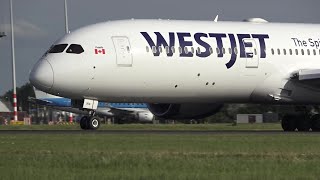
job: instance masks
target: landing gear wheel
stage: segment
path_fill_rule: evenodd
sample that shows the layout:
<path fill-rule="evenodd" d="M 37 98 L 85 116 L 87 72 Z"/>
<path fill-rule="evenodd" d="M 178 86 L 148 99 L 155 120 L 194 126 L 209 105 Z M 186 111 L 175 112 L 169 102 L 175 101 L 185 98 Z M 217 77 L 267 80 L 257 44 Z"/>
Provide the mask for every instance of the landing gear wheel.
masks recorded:
<path fill-rule="evenodd" d="M 88 122 L 88 116 L 83 116 L 80 121 L 80 125 L 81 129 L 85 129 L 83 130 L 89 129 Z"/>
<path fill-rule="evenodd" d="M 281 124 L 284 131 L 295 131 L 296 127 L 295 119 L 294 115 L 288 114 L 286 114 L 282 119 Z"/>
<path fill-rule="evenodd" d="M 311 127 L 312 131 L 314 131 L 319 132 L 320 130 L 320 114 L 314 114 L 316 115 L 312 115 L 311 120 Z"/>
<path fill-rule="evenodd" d="M 98 117 L 94 116 L 92 116 L 91 118 L 90 116 L 89 123 L 89 129 L 95 130 L 99 128 L 100 126 L 100 119 Z"/>
<path fill-rule="evenodd" d="M 296 125 L 299 132 L 304 131 L 309 131 L 311 126 L 310 119 L 308 115 L 306 114 L 303 114 L 296 116 Z"/>

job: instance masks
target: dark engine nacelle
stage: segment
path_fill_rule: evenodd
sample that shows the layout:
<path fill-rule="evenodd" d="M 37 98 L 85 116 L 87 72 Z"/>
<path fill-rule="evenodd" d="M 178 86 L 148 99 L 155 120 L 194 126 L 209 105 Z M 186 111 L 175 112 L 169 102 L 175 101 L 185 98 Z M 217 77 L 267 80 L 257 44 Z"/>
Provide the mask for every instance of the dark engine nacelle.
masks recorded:
<path fill-rule="evenodd" d="M 208 104 L 166 104 L 160 103 L 158 104 L 148 104 L 148 107 L 151 112 L 156 116 L 160 118 L 167 119 L 178 119 L 176 120 L 183 119 L 199 119 L 207 117 L 216 113 L 221 109 L 223 105 L 221 104 L 214 103 Z"/>

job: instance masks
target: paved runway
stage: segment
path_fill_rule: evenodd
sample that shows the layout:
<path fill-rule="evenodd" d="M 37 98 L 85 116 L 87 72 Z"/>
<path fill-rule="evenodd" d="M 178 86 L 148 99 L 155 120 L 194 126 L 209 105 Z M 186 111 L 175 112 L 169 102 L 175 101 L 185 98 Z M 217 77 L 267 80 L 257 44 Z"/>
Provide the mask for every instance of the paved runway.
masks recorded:
<path fill-rule="evenodd" d="M 262 131 L 254 130 L 235 130 L 237 131 L 231 130 L 197 130 L 193 131 L 187 130 L 0 130 L 0 135 L 3 134 L 120 134 L 142 134 L 140 135 L 148 134 L 171 135 L 208 135 L 231 134 L 237 134 L 241 135 L 242 134 L 244 135 L 249 134 L 256 135 L 260 135 L 291 134 L 295 134 L 299 133 L 299 134 L 303 133 L 308 134 L 320 134 L 320 132 L 284 132 L 280 130 L 260 130 Z"/>

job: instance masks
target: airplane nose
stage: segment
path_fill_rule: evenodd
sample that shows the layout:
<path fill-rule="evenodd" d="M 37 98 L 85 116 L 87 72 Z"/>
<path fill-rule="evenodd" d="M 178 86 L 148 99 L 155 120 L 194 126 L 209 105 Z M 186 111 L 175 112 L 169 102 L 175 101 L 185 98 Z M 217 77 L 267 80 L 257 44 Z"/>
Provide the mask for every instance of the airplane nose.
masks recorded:
<path fill-rule="evenodd" d="M 32 85 L 41 90 L 48 90 L 52 88 L 53 84 L 53 77 L 54 75 L 52 67 L 50 63 L 45 59 L 41 60 L 33 67 L 33 68 L 30 74 L 29 79 Z"/>

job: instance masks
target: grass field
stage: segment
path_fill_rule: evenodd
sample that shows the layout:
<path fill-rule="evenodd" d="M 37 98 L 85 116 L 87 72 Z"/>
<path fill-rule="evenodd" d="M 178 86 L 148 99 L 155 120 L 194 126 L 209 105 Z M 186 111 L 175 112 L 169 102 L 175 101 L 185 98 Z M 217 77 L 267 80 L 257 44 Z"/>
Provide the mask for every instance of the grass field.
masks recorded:
<path fill-rule="evenodd" d="M 281 125 L 278 123 L 251 124 L 239 124 L 234 126 L 230 123 L 219 123 L 215 124 L 117 124 L 111 125 L 102 124 L 99 130 L 282 130 Z M 34 125 L 28 126 L 20 125 L 16 125 L 0 126 L 0 130 L 79 130 L 80 128 L 79 124 L 75 124 L 71 125 Z"/>
<path fill-rule="evenodd" d="M 77 134 L 62 134 L 58 135 L 52 134 L 0 134 L 0 179 L 78 179 L 193 179 L 319 179 L 320 173 L 320 135 L 313 133 L 286 133 L 273 135 L 269 134 L 238 134 L 198 135 L 165 135 L 153 134 L 129 135 L 123 134 L 119 135 L 83 133 Z"/>

